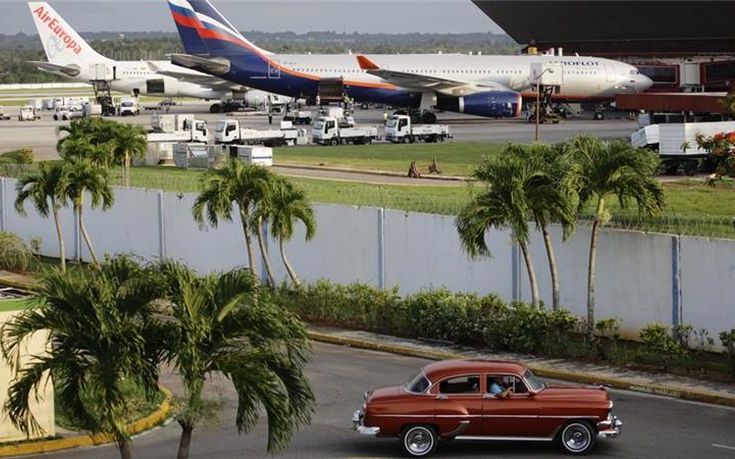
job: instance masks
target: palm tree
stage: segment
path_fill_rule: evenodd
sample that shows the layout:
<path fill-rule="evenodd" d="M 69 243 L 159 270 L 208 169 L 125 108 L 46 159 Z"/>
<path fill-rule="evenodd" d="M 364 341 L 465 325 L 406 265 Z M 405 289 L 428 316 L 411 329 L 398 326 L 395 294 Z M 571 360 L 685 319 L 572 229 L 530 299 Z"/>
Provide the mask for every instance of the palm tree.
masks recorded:
<path fill-rule="evenodd" d="M 273 175 L 263 167 L 247 165 L 239 161 L 232 161 L 221 169 L 208 170 L 203 176 L 201 182 L 201 192 L 194 204 L 192 209 L 195 220 L 202 226 L 206 220 L 212 227 L 217 227 L 220 219 L 232 221 L 233 202 L 237 205 L 246 245 L 249 267 L 252 274 L 257 275 L 255 254 L 253 250 L 251 234 L 255 233 L 260 238 L 262 234 L 252 220 L 252 214 L 258 201 L 263 197 L 265 188 Z"/>
<path fill-rule="evenodd" d="M 60 260 L 60 268 L 62 272 L 66 272 L 66 262 L 65 245 L 59 213 L 60 209 L 65 206 L 66 171 L 63 165 L 58 163 L 41 162 L 37 170 L 19 180 L 16 187 L 17 192 L 15 207 L 19 214 L 26 215 L 24 204 L 29 199 L 38 213 L 47 219 L 50 211 L 53 217 L 59 246 Z"/>
<path fill-rule="evenodd" d="M 177 418 L 182 430 L 178 453 L 178 459 L 188 458 L 193 430 L 204 416 L 205 406 L 202 391 L 207 376 L 214 374 L 222 375 L 233 384 L 238 395 L 236 423 L 239 432 L 250 432 L 257 422 L 262 406 L 268 416 L 268 450 L 272 451 L 285 446 L 298 425 L 309 423 L 313 409 L 314 396 L 303 371 L 310 349 L 305 326 L 294 316 L 264 298 L 258 298 L 257 280 L 248 270 L 234 270 L 224 274 L 198 277 L 189 269 L 175 262 L 163 261 L 151 266 L 151 280 L 163 289 L 170 303 L 164 336 L 168 343 L 166 359 L 173 364 L 181 376 L 187 393 L 184 408 Z"/>
<path fill-rule="evenodd" d="M 25 433 L 41 433 L 41 428 L 30 410 L 29 403 L 51 376 L 55 382 L 57 402 L 74 422 L 91 432 L 111 435 L 116 440 L 121 458 L 131 458 L 131 441 L 124 427 L 124 413 L 130 402 L 125 395 L 123 384 L 133 383 L 144 389 L 147 398 L 152 399 L 157 394 L 158 367 L 164 346 L 161 340 L 162 334 L 152 318 L 151 304 L 156 297 L 156 291 L 138 281 L 142 269 L 130 260 L 123 258 L 104 263 L 98 271 L 79 270 L 64 274 L 55 269 L 44 273 L 36 294 L 39 306 L 23 311 L 2 327 L 2 350 L 17 372 L 10 387 L 5 409 L 12 422 Z M 35 356 L 29 364 L 24 365 L 19 361 L 23 355 L 24 341 L 41 330 L 48 333 L 49 355 Z"/>
<path fill-rule="evenodd" d="M 523 254 L 529 278 L 533 306 L 540 308 L 538 285 L 532 258 L 528 245 L 529 233 L 530 208 L 527 197 L 531 183 L 543 174 L 529 162 L 515 155 L 504 155 L 485 160 L 482 165 L 472 175 L 485 185 L 485 189 L 475 196 L 461 211 L 456 221 L 461 243 L 465 251 L 473 258 L 492 255 L 485 241 L 485 233 L 491 228 L 510 229 L 514 240 L 519 246 Z"/>
<path fill-rule="evenodd" d="M 560 284 L 557 264 L 552 240 L 549 231 L 549 225 L 553 223 L 561 224 L 563 231 L 563 240 L 567 240 L 574 232 L 576 216 L 573 201 L 573 176 L 570 171 L 567 157 L 564 153 L 564 145 L 552 145 L 536 144 L 528 148 L 521 146 L 511 145 L 506 149 L 506 153 L 518 156 L 529 163 L 537 172 L 527 188 L 527 200 L 531 214 L 537 227 L 541 231 L 546 249 L 552 287 L 552 306 L 554 310 L 560 309 Z"/>
<path fill-rule="evenodd" d="M 88 248 L 94 264 L 98 264 L 98 260 L 84 222 L 83 216 L 84 202 L 85 195 L 89 195 L 92 209 L 102 206 L 102 210 L 108 210 L 114 203 L 114 194 L 109 183 L 107 170 L 87 160 L 74 158 L 67 161 L 65 166 L 67 178 L 67 183 L 65 195 L 72 203 L 77 220 L 80 233 L 83 237 Z"/>
<path fill-rule="evenodd" d="M 109 167 L 112 161 L 113 144 L 109 143 L 95 144 L 91 142 L 87 136 L 75 138 L 67 137 L 59 152 L 60 156 L 66 160 L 75 159 L 86 160 L 100 167 Z"/>
<path fill-rule="evenodd" d="M 579 209 L 592 200 L 595 205 L 595 209 L 590 244 L 588 271 L 587 329 L 590 339 L 594 330 L 595 288 L 595 273 L 597 238 L 600 227 L 607 223 L 611 217 L 605 206 L 607 197 L 616 197 L 622 209 L 635 202 L 640 215 L 654 215 L 664 207 L 665 201 L 663 186 L 654 178 L 659 164 L 658 156 L 648 150 L 634 148 L 628 142 L 618 141 L 607 143 L 595 138 L 583 136 L 571 140 L 568 146 L 570 156 L 574 162 L 574 172 L 576 176 L 579 199 Z"/>
<path fill-rule="evenodd" d="M 124 186 L 129 186 L 130 178 L 130 163 L 132 158 L 140 158 L 145 157 L 148 145 L 146 133 L 145 129 L 140 126 L 128 124 L 120 124 L 114 131 L 114 136 L 112 140 L 114 147 L 114 159 L 122 165 L 122 177 Z"/>
<path fill-rule="evenodd" d="M 305 192 L 284 179 L 279 179 L 274 182 L 269 194 L 269 220 L 271 236 L 279 241 L 279 250 L 284 265 L 295 287 L 300 287 L 301 281 L 286 256 L 283 243 L 292 239 L 294 231 L 294 223 L 299 220 L 304 224 L 306 231 L 305 240 L 311 240 L 316 234 L 316 222 L 311 205 L 306 196 Z"/>

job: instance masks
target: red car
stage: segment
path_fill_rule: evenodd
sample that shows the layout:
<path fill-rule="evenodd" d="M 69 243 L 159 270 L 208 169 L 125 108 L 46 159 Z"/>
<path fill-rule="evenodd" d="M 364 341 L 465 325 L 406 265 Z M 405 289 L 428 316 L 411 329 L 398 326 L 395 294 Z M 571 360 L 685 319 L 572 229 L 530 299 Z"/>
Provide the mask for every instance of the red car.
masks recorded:
<path fill-rule="evenodd" d="M 365 394 L 363 408 L 353 414 L 353 426 L 360 434 L 383 437 L 399 437 L 406 455 L 417 457 L 426 457 L 433 453 L 439 442 L 453 439 L 557 442 L 565 452 L 574 455 L 584 455 L 594 448 L 597 437 L 616 437 L 620 435 L 622 422 L 612 415 L 613 404 L 605 388 L 597 386 L 547 386 L 522 364 L 513 362 L 481 360 L 453 360 L 429 364 L 405 385 L 382 388 Z"/>

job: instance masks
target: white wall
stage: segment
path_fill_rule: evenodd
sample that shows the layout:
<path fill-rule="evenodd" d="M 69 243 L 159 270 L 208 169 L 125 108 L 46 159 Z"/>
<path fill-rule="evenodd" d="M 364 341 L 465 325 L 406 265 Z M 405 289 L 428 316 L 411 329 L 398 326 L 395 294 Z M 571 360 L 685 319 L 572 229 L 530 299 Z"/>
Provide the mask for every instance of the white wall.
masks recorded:
<path fill-rule="evenodd" d="M 528 301 L 530 296 L 526 272 L 518 250 L 512 246 L 508 232 L 490 231 L 487 242 L 494 256 L 490 259 L 472 260 L 462 251 L 457 235 L 453 217 L 349 206 L 315 205 L 318 228 L 316 238 L 306 244 L 303 228 L 299 225 L 292 241 L 286 244 L 286 252 L 299 275 L 308 282 L 325 279 L 340 283 L 360 282 L 389 288 L 398 285 L 404 295 L 426 289 L 445 287 L 454 291 L 496 293 L 507 300 L 520 299 Z M 735 326 L 735 241 L 659 235 L 605 229 L 600 233 L 597 266 L 596 319 L 615 317 L 622 319 L 624 331 L 632 334 L 649 323 L 686 323 L 708 330 L 712 337 Z M 196 195 L 133 189 L 116 188 L 116 205 L 107 212 L 86 210 L 88 230 L 99 254 L 133 253 L 149 260 L 164 256 L 182 261 L 203 273 L 248 266 L 241 226 L 236 212 L 234 222 L 221 221 L 217 228 L 201 227 L 193 220 L 191 208 Z M 590 229 L 581 227 L 569 241 L 562 243 L 560 229 L 555 226 L 552 230 L 561 279 L 561 305 L 582 317 L 586 315 L 587 269 Z M 40 218 L 28 205 L 28 217 L 20 217 L 13 208 L 15 180 L 4 179 L 0 192 L 0 223 L 26 240 L 40 236 L 44 255 L 59 256 L 52 221 Z M 551 289 L 545 248 L 540 234 L 532 234 L 531 248 L 543 301 L 551 305 Z M 70 210 L 63 211 L 65 237 L 70 258 L 74 258 L 76 245 L 81 243 Z M 278 281 L 288 277 L 280 259 L 277 242 L 269 239 L 268 245 Z M 84 248 L 84 260 L 90 258 Z"/>

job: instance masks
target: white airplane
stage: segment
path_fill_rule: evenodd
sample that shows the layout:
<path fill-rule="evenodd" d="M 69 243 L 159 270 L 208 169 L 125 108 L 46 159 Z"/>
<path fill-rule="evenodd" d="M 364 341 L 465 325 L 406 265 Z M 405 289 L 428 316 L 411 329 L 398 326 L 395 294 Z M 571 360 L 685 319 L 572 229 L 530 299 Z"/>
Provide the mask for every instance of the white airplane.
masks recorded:
<path fill-rule="evenodd" d="M 555 101 L 610 101 L 618 94 L 644 91 L 654 83 L 631 65 L 603 58 L 546 55 L 494 56 L 453 54 L 431 55 L 426 54 L 357 56 L 345 55 L 277 55 L 264 50 L 251 43 L 207 0 L 167 0 L 187 54 L 171 55 L 171 61 L 175 64 L 207 73 L 240 84 L 292 97 L 315 98 L 327 93 L 345 95 L 359 102 L 376 102 L 421 111 L 424 122 L 433 122 L 437 118 L 430 110 L 437 109 L 495 118 L 519 116 L 523 99 L 536 97 L 536 78 L 546 71 L 536 69 L 557 66 L 557 82 L 548 98 Z"/>
<path fill-rule="evenodd" d="M 46 55 L 48 62 L 36 61 L 29 62 L 41 70 L 80 82 L 109 81 L 111 90 L 136 95 L 152 95 L 168 97 L 188 97 L 201 99 L 222 101 L 211 106 L 209 111 L 216 112 L 233 107 L 236 100 L 248 107 L 279 106 L 290 102 L 285 97 L 256 90 L 199 72 L 176 66 L 167 61 L 115 61 L 99 54 L 46 2 L 29 2 L 29 7 Z"/>

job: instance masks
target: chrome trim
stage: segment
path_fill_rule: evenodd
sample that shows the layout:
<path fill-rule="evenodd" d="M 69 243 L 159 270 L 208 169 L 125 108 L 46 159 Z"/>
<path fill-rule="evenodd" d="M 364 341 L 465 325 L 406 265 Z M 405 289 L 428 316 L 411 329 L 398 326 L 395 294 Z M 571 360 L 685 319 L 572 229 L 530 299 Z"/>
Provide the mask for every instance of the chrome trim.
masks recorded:
<path fill-rule="evenodd" d="M 598 419 L 598 417 L 596 416 L 584 415 L 574 415 L 570 416 L 564 415 L 540 415 L 537 417 L 547 419 Z"/>
<path fill-rule="evenodd" d="M 534 415 L 519 415 L 505 414 L 501 414 L 499 415 L 483 415 L 483 417 L 488 418 L 537 418 L 540 416 Z"/>
<path fill-rule="evenodd" d="M 352 422 L 354 430 L 356 430 L 359 434 L 369 436 L 377 436 L 380 432 L 380 427 L 368 427 L 364 425 L 364 414 L 362 410 L 357 410 L 353 412 Z"/>
<path fill-rule="evenodd" d="M 602 438 L 616 438 L 621 435 L 622 431 L 623 422 L 616 417 L 610 414 L 605 421 L 601 421 L 597 423 L 598 436 Z"/>
<path fill-rule="evenodd" d="M 433 414 L 418 415 L 402 414 L 374 414 L 370 416 L 377 417 L 394 417 L 417 418 L 432 418 L 437 417 Z M 455 416 L 451 416 L 454 417 L 466 417 L 466 415 L 457 415 Z"/>
<path fill-rule="evenodd" d="M 548 442 L 553 441 L 553 437 L 548 438 L 542 437 L 518 437 L 490 436 L 458 436 L 454 438 L 457 440 L 490 441 L 529 441 Z"/>
<path fill-rule="evenodd" d="M 459 425 L 457 428 L 450 432 L 442 436 L 444 438 L 454 438 L 460 435 L 469 427 L 470 423 L 470 421 L 460 421 Z"/>

